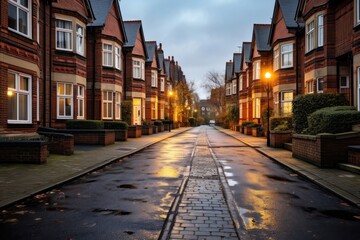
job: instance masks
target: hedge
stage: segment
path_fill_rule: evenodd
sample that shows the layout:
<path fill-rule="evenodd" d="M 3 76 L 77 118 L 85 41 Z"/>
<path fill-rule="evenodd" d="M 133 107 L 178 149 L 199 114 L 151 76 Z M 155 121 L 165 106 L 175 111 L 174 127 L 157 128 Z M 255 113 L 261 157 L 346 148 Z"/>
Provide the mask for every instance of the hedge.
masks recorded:
<path fill-rule="evenodd" d="M 249 121 L 244 121 L 246 122 L 242 122 L 241 126 L 244 127 L 251 126 L 249 125 L 253 125 L 256 123 Z"/>
<path fill-rule="evenodd" d="M 66 123 L 66 128 L 69 129 L 103 129 L 104 127 L 104 122 L 99 120 L 67 120 Z"/>
<path fill-rule="evenodd" d="M 280 117 L 271 117 L 270 120 L 270 130 L 292 130 L 293 128 L 293 117 L 291 116 L 284 116 Z"/>
<path fill-rule="evenodd" d="M 173 124 L 173 120 L 162 120 L 162 123 L 165 124 Z"/>
<path fill-rule="evenodd" d="M 154 125 L 158 126 L 162 126 L 163 125 L 163 121 L 156 120 L 155 122 L 154 120 Z"/>
<path fill-rule="evenodd" d="M 127 129 L 128 127 L 128 126 L 127 122 L 121 121 L 105 121 L 104 124 L 104 128 L 107 129 Z"/>
<path fill-rule="evenodd" d="M 334 94 L 309 94 L 305 95 L 297 96 L 293 102 L 293 117 L 294 129 L 296 133 L 301 133 L 308 128 L 308 124 L 307 117 L 312 113 L 319 109 L 327 107 L 340 106 L 344 106 L 348 104 L 346 99 L 345 99 L 344 95 Z"/>
<path fill-rule="evenodd" d="M 360 123 L 360 113 L 354 107 L 346 106 L 342 106 L 340 107 L 333 107 L 325 108 L 318 110 L 311 114 L 308 118 L 308 128 L 306 132 L 311 135 L 315 135 L 321 133 L 336 133 L 347 132 L 352 130 L 352 125 Z"/>

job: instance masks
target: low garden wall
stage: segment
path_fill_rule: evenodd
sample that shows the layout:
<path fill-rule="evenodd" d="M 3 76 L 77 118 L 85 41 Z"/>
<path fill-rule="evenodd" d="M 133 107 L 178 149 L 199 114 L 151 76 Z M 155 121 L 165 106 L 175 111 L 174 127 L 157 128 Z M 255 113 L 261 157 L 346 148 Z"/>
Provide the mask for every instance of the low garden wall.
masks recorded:
<path fill-rule="evenodd" d="M 346 132 L 348 133 L 328 134 L 308 135 L 298 134 L 294 134 L 292 140 L 292 145 L 293 157 L 301 159 L 323 168 L 329 168 L 336 167 L 337 163 L 343 163 L 347 162 L 348 156 L 348 146 L 353 145 L 360 144 L 360 132 Z"/>
<path fill-rule="evenodd" d="M 276 148 L 280 148 L 284 147 L 284 144 L 287 143 L 292 142 L 292 131 L 278 131 L 270 130 L 270 146 Z"/>
<path fill-rule="evenodd" d="M 42 135 L 46 136 L 48 140 L 48 149 L 50 153 L 52 153 L 64 155 L 72 155 L 74 152 L 74 136 L 71 134 L 62 133 L 50 132 L 46 132 L 38 131 L 39 134 Z"/>
<path fill-rule="evenodd" d="M 0 140 L 0 153 L 1 155 L 0 162 L 15 163 L 34 163 L 38 164 L 45 163 L 48 153 L 47 146 L 47 142 L 44 140 L 27 140 L 29 141 L 21 140 L 14 140 L 8 141 L 4 140 Z"/>

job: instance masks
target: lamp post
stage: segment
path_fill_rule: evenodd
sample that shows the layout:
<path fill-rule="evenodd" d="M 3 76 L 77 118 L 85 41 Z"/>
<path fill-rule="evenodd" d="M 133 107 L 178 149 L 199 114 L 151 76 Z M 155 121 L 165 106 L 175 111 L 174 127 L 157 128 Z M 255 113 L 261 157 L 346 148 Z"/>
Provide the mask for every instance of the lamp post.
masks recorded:
<path fill-rule="evenodd" d="M 270 95 L 269 97 L 270 87 L 271 74 L 270 72 L 266 72 L 265 75 L 266 80 L 267 78 L 267 146 L 270 146 Z"/>
<path fill-rule="evenodd" d="M 169 132 L 171 132 L 171 128 L 172 114 L 172 108 L 171 99 L 173 95 L 173 91 L 171 89 L 168 94 L 169 100 L 169 124 L 168 128 Z"/>

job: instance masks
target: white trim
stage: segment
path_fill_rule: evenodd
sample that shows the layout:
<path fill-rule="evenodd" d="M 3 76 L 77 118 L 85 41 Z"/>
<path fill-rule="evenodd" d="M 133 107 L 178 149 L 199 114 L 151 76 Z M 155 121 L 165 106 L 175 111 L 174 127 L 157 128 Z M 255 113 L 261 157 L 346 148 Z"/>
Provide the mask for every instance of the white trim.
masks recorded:
<path fill-rule="evenodd" d="M 115 92 L 115 118 L 116 120 L 120 120 L 121 118 L 121 93 L 119 92 Z"/>
<path fill-rule="evenodd" d="M 324 15 L 321 14 L 317 16 L 317 47 L 322 47 L 324 44 Z M 321 26 L 320 24 L 321 22 Z"/>
<path fill-rule="evenodd" d="M 7 123 L 10 124 L 31 124 L 32 122 L 32 79 L 31 75 L 24 74 L 19 72 L 9 70 L 8 73 L 16 75 L 15 76 L 15 88 L 10 88 L 9 86 L 7 91 L 12 91 L 16 98 L 16 106 L 17 104 L 16 110 L 17 108 L 16 117 L 18 119 L 7 119 Z M 19 95 L 23 95 L 27 96 L 27 120 L 19 120 Z M 20 78 L 22 77 L 27 78 L 28 82 L 28 90 L 21 90 L 20 87 Z M 7 114 L 7 118 L 9 117 Z"/>
<path fill-rule="evenodd" d="M 102 45 L 102 50 L 103 66 L 109 67 L 113 67 L 113 46 L 112 44 L 104 43 Z"/>
<path fill-rule="evenodd" d="M 316 79 L 316 92 L 319 93 L 323 93 L 323 79 L 324 78 L 320 77 Z M 321 85 L 319 83 L 321 79 L 322 81 L 322 89 L 319 89 L 319 85 Z"/>
<path fill-rule="evenodd" d="M 282 69 L 285 68 L 293 67 L 293 44 L 291 43 L 286 43 L 288 44 L 283 44 L 280 46 L 281 56 L 281 60 L 280 64 Z M 286 62 L 289 64 L 284 64 L 285 62 L 285 56 L 289 57 L 288 58 Z M 285 50 L 282 48 L 288 48 L 288 47 L 290 48 Z"/>
<path fill-rule="evenodd" d="M 116 45 L 114 49 L 114 64 L 115 62 L 114 66 L 115 68 L 121 70 L 121 47 L 120 47 Z"/>
<path fill-rule="evenodd" d="M 71 20 L 67 19 L 56 18 L 55 23 L 55 48 L 58 50 L 69 51 L 73 51 L 73 23 Z M 69 41 L 70 39 L 70 44 L 69 48 L 66 48 L 58 47 L 58 32 L 61 32 L 65 34 L 70 34 Z M 71 24 L 70 28 L 67 28 L 57 27 L 57 21 L 68 22 Z"/>
<path fill-rule="evenodd" d="M 306 47 L 306 52 L 309 52 L 315 49 L 315 21 L 313 20 L 308 23 L 306 23 L 306 31 L 305 35 Z M 312 26 L 311 27 L 311 28 L 308 27 Z"/>
<path fill-rule="evenodd" d="M 108 91 L 104 90 L 106 91 L 102 91 L 102 119 L 113 119 L 113 93 L 112 91 Z M 109 110 L 110 107 L 110 112 Z M 105 111 L 107 112 L 104 112 Z"/>
<path fill-rule="evenodd" d="M 341 89 L 348 88 L 349 88 L 349 76 L 340 76 L 339 83 L 339 85 Z M 346 85 L 342 85 L 342 78 L 345 78 L 346 80 Z"/>
<path fill-rule="evenodd" d="M 28 7 L 26 7 L 20 4 L 20 0 L 8 0 L 8 9 L 10 4 L 16 8 L 16 17 L 17 15 L 16 24 L 16 29 L 12 28 L 8 26 L 8 29 L 11 31 L 26 37 L 32 39 L 32 0 L 28 0 Z M 19 31 L 19 10 L 21 10 L 26 13 L 27 13 L 27 34 L 24 33 Z M 8 23 L 9 21 L 9 14 L 8 16 Z"/>
<path fill-rule="evenodd" d="M 77 119 L 84 119 L 85 117 L 85 87 L 82 85 L 78 85 L 77 98 Z M 81 114 L 80 108 L 81 110 L 81 105 L 82 107 L 82 115 L 79 115 L 80 112 Z M 80 93 L 82 92 L 82 94 Z M 82 88 L 82 91 L 81 90 Z"/>
<path fill-rule="evenodd" d="M 57 114 L 57 119 L 73 119 L 74 106 L 73 95 L 73 84 L 71 83 L 61 82 L 57 82 L 56 94 L 57 98 L 56 104 Z M 65 99 L 63 100 L 70 99 L 71 103 L 70 101 L 70 115 L 66 115 L 66 103 L 64 100 L 64 114 L 62 115 L 61 116 L 59 110 L 60 112 L 59 106 L 60 102 L 58 101 L 61 99 Z M 64 92 L 63 94 L 59 94 L 59 85 L 64 85 Z M 70 94 L 66 94 L 66 86 L 69 85 L 71 86 L 71 92 Z"/>
<path fill-rule="evenodd" d="M 85 36 L 84 31 L 85 31 L 84 27 L 78 24 L 76 24 L 76 53 L 81 54 L 79 55 L 84 55 L 85 43 Z M 80 29 L 83 31 L 78 31 Z"/>
<path fill-rule="evenodd" d="M 360 111 L 360 67 L 357 67 L 357 110 Z"/>

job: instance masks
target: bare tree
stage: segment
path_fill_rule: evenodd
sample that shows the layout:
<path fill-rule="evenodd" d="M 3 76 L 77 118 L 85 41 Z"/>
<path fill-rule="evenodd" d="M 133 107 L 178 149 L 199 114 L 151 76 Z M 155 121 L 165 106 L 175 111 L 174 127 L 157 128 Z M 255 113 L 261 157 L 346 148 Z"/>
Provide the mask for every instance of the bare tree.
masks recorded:
<path fill-rule="evenodd" d="M 225 111 L 225 80 L 224 75 L 219 73 L 215 71 L 208 71 L 205 77 L 205 81 L 206 80 L 202 85 L 203 88 L 210 92 L 210 101 L 220 115 L 221 117 Z"/>

